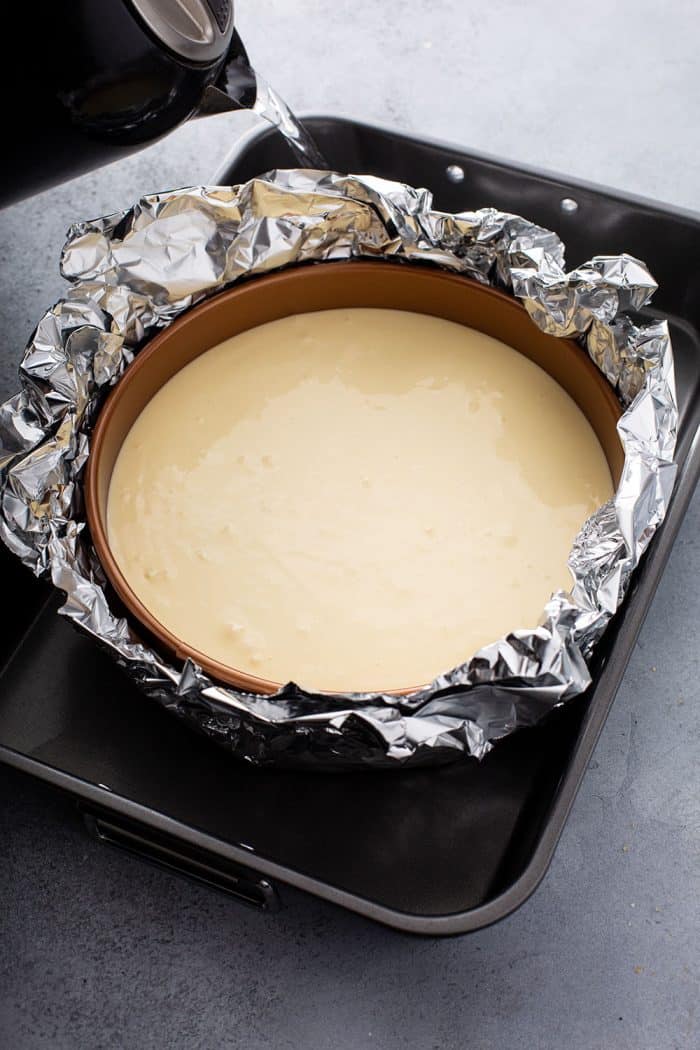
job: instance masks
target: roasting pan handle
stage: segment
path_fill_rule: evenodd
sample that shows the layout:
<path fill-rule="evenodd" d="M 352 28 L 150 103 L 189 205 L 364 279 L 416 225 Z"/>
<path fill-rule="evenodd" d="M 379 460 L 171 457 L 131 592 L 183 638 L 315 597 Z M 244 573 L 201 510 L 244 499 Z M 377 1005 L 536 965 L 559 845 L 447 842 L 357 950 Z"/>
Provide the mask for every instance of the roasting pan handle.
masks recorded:
<path fill-rule="evenodd" d="M 103 844 L 118 848 L 160 867 L 203 885 L 223 892 L 246 905 L 268 913 L 276 912 L 280 906 L 279 896 L 274 885 L 251 870 L 203 849 L 184 842 L 164 832 L 156 831 L 145 825 L 83 803 L 78 806 L 89 834 Z"/>

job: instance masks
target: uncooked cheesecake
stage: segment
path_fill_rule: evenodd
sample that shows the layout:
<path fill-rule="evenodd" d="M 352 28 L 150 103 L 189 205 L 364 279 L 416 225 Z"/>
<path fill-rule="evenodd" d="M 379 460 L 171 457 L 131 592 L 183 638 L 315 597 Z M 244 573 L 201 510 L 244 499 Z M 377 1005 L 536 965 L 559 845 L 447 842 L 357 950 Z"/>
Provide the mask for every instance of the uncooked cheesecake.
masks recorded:
<path fill-rule="evenodd" d="M 389 309 L 345 308 L 302 314 L 267 323 L 231 338 L 193 360 L 160 389 L 137 418 L 119 452 L 109 487 L 107 522 L 110 547 L 132 590 L 163 626 L 208 657 L 270 682 L 294 681 L 311 690 L 378 691 L 425 683 L 512 629 L 535 626 L 552 591 L 570 586 L 567 557 L 580 526 L 614 492 L 607 461 L 592 427 L 570 396 L 544 370 L 504 343 L 462 325 L 427 315 Z"/>

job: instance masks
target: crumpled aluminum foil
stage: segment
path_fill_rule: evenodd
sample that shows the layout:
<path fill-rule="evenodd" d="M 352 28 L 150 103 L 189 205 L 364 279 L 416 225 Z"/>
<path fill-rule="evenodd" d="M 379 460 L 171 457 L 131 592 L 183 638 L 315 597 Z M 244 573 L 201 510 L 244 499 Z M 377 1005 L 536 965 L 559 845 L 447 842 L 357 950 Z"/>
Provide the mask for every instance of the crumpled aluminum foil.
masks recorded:
<path fill-rule="evenodd" d="M 108 648 L 134 681 L 160 704 L 249 762 L 324 767 L 388 767 L 445 761 L 466 754 L 483 757 L 496 740 L 541 718 L 547 711 L 585 690 L 591 680 L 586 660 L 623 598 L 630 576 L 665 513 L 673 484 L 677 415 L 672 351 L 666 322 L 633 319 L 657 287 L 642 262 L 628 255 L 598 257 L 566 274 L 563 245 L 556 235 L 519 217 L 489 208 L 452 215 L 433 210 L 430 192 L 373 177 L 293 170 L 276 171 L 237 187 L 192 188 L 145 197 L 129 211 L 73 226 L 62 254 L 62 272 L 71 288 L 40 322 L 20 364 L 21 392 L 0 407 L 0 536 L 36 575 L 48 575 L 67 597 L 60 612 Z M 89 452 L 89 433 L 104 394 L 119 378 L 144 340 L 199 300 L 216 294 L 237 280 L 298 262 L 335 260 L 361 256 L 433 263 L 503 288 L 522 300 L 534 323 L 555 336 L 576 336 L 614 387 L 626 409 L 618 425 L 626 459 L 617 494 L 584 524 L 570 555 L 572 588 L 552 595 L 539 626 L 511 632 L 411 696 L 311 694 L 292 684 L 267 697 L 240 692 L 211 680 L 192 662 L 174 668 L 137 640 L 128 623 L 111 610 L 104 589 L 105 579 L 85 528 L 80 477 Z"/>

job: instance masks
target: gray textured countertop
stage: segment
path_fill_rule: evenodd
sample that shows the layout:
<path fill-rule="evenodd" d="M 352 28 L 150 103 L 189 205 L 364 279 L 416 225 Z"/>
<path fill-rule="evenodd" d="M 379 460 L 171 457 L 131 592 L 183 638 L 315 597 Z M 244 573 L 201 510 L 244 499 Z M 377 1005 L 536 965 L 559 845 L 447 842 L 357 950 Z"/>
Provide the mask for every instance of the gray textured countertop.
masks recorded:
<path fill-rule="evenodd" d="M 218 1048 L 320 1050 L 541 1047 L 574 1050 L 684 1050 L 699 1045 L 700 791 L 698 772 L 700 500 L 696 495 L 548 875 L 534 897 L 501 925 L 463 938 L 437 942 L 404 937 L 290 890 L 282 913 L 268 918 L 100 846 L 85 837 L 70 802 L 11 770 L 0 767 L 0 1043 L 9 1048 Z M 297 109 L 369 119 L 699 209 L 700 183 L 698 13 L 695 0 L 626 0 L 595 10 L 561 0 L 496 0 L 485 6 L 454 0 L 414 2 L 239 0 L 239 25 L 252 59 Z M 236 113 L 193 125 L 130 160 L 0 213 L 1 307 L 0 397 L 14 389 L 17 360 L 35 322 L 60 293 L 57 259 L 68 222 L 123 207 L 144 192 L 208 179 L 235 138 L 254 121 Z"/>

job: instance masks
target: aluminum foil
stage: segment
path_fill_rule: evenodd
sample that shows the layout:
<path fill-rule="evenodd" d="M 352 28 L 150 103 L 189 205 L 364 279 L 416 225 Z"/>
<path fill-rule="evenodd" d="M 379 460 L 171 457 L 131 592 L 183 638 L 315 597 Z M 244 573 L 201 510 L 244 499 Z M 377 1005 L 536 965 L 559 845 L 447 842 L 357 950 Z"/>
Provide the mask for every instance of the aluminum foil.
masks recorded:
<path fill-rule="evenodd" d="M 551 709 L 585 690 L 591 680 L 587 664 L 594 646 L 623 599 L 630 576 L 665 513 L 673 484 L 677 414 L 672 352 L 666 322 L 635 319 L 657 287 L 643 263 L 629 255 L 601 256 L 568 273 L 564 270 L 564 248 L 557 235 L 517 216 L 489 208 L 449 215 L 433 209 L 430 192 L 373 177 L 291 169 L 276 171 L 237 187 L 197 187 L 145 197 L 129 211 L 73 226 L 61 257 L 62 274 L 70 284 L 65 296 L 41 319 L 20 364 L 21 392 L 0 407 L 0 534 L 7 545 L 38 575 L 49 576 L 66 597 L 61 613 L 109 649 L 128 674 L 153 699 L 248 762 L 324 767 L 388 767 L 444 761 L 466 755 L 483 757 L 497 740 L 518 728 L 533 725 Z M 128 623 L 110 608 L 103 575 L 85 526 L 80 479 L 89 453 L 91 427 L 103 398 L 149 335 L 204 298 L 215 295 L 238 280 L 301 262 L 369 257 L 434 264 L 500 287 L 522 300 L 534 323 L 552 335 L 577 337 L 615 388 L 625 409 L 618 426 L 626 460 L 616 496 L 585 522 L 570 554 L 571 590 L 554 593 L 538 625 L 497 639 L 411 696 L 312 694 L 291 683 L 270 697 L 241 692 L 212 680 L 190 661 L 176 668 L 140 642 Z"/>

